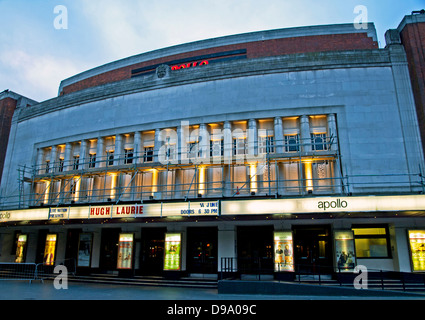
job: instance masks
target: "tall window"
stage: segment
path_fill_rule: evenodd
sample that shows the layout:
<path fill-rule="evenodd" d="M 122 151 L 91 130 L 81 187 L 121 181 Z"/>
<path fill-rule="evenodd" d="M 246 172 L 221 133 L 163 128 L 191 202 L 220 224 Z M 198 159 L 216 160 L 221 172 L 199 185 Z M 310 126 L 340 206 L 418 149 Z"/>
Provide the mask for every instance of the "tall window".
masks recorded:
<path fill-rule="evenodd" d="M 46 161 L 45 164 L 45 173 L 49 173 L 50 169 L 50 161 Z"/>
<path fill-rule="evenodd" d="M 96 160 L 96 154 L 89 154 L 89 168 L 95 168 Z"/>
<path fill-rule="evenodd" d="M 219 156 L 223 156 L 224 152 L 224 140 L 210 140 L 210 156 L 213 157 Z"/>
<path fill-rule="evenodd" d="M 274 153 L 275 149 L 274 148 L 274 137 L 272 136 L 267 136 L 265 137 L 259 137 L 259 144 L 258 146 L 259 154 L 265 154 Z"/>
<path fill-rule="evenodd" d="M 133 162 L 133 155 L 134 157 L 133 149 L 124 149 L 125 153 L 124 164 L 132 164 Z"/>
<path fill-rule="evenodd" d="M 114 151 L 107 151 L 107 155 L 106 153 L 107 159 L 107 165 L 109 166 L 113 166 L 114 164 Z"/>
<path fill-rule="evenodd" d="M 59 172 L 63 172 L 64 170 L 64 159 L 60 158 L 59 161 Z"/>
<path fill-rule="evenodd" d="M 145 147 L 144 150 L 144 162 L 151 162 L 153 161 L 154 151 L 154 147 Z"/>
<path fill-rule="evenodd" d="M 299 140 L 299 135 L 297 134 L 293 135 L 286 135 L 284 136 L 285 146 L 285 152 L 298 152 L 300 151 Z"/>
<path fill-rule="evenodd" d="M 246 154 L 246 149 L 245 138 L 239 137 L 241 138 L 234 138 L 233 141 L 233 155 L 241 155 Z"/>
<path fill-rule="evenodd" d="M 73 159 L 73 170 L 78 170 L 79 168 L 79 156 L 74 156 Z"/>
<path fill-rule="evenodd" d="M 386 226 L 370 226 L 366 227 L 353 227 L 355 241 L 356 253 L 357 258 L 391 258 L 390 249 L 390 245 L 388 229 Z"/>
<path fill-rule="evenodd" d="M 312 150 L 319 151 L 323 151 L 328 150 L 328 146 L 326 137 L 326 133 L 312 133 L 311 136 Z"/>

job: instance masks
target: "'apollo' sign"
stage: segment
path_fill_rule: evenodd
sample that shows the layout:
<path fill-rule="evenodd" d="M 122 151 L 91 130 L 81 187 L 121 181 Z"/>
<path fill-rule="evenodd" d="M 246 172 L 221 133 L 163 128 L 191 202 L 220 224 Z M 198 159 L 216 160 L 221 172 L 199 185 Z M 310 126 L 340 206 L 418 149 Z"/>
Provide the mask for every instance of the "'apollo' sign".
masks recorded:
<path fill-rule="evenodd" d="M 348 204 L 348 202 L 344 200 L 338 199 L 337 199 L 333 201 L 319 201 L 318 204 L 318 209 L 322 209 L 325 211 L 328 209 L 343 209 L 347 208 Z"/>

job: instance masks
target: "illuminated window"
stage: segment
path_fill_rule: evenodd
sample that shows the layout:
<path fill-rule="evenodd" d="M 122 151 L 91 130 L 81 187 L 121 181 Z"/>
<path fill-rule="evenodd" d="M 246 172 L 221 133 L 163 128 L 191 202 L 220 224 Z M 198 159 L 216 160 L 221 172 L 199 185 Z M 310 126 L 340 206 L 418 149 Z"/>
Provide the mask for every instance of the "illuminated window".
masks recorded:
<path fill-rule="evenodd" d="M 388 230 L 384 225 L 380 227 L 358 227 L 353 228 L 354 233 L 356 250 L 356 254 L 358 258 L 391 258 L 390 254 L 389 245 L 390 244 Z"/>

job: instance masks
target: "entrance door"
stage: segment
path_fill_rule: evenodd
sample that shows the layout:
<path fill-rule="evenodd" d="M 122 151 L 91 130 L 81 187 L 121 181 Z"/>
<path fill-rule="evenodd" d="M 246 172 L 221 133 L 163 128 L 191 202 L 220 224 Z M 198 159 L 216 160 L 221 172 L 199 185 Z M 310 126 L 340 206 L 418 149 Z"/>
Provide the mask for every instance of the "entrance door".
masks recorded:
<path fill-rule="evenodd" d="M 191 273 L 217 273 L 217 257 L 218 229 L 214 227 L 189 228 L 187 230 L 187 270 Z"/>
<path fill-rule="evenodd" d="M 294 236 L 294 250 L 295 270 L 310 273 L 332 273 L 332 255 L 330 226 L 325 226 L 294 226 L 293 232 Z"/>
<path fill-rule="evenodd" d="M 101 240 L 100 259 L 99 266 L 102 271 L 113 271 L 117 269 L 117 260 L 118 250 L 119 234 L 122 230 L 119 228 L 106 228 L 102 230 L 101 236 Z"/>
<path fill-rule="evenodd" d="M 240 272 L 246 274 L 273 273 L 273 238 L 274 226 L 257 226 L 253 227 L 237 227 L 237 241 L 238 263 L 238 268 Z"/>
<path fill-rule="evenodd" d="M 71 270 L 75 270 L 77 265 L 78 256 L 79 236 L 82 231 L 82 229 L 69 229 L 67 233 L 67 237 L 65 253 L 65 266 L 66 266 Z"/>
<path fill-rule="evenodd" d="M 142 228 L 141 237 L 141 243 L 140 266 L 140 274 L 145 275 L 158 275 L 162 274 L 163 270 L 164 256 L 164 248 L 166 228 Z"/>

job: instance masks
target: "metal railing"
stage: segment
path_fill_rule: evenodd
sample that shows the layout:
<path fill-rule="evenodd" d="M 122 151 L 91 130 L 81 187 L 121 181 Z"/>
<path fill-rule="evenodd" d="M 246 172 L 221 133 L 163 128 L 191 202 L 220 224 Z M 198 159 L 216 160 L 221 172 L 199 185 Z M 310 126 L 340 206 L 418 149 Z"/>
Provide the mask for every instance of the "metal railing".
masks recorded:
<path fill-rule="evenodd" d="M 58 275 L 54 273 L 55 266 L 62 265 L 66 267 L 68 274 L 72 275 L 76 275 L 76 263 L 75 259 L 66 259 L 60 262 L 57 262 L 52 266 L 41 263 L 0 263 L 0 280 L 12 280 L 27 281 L 31 282 L 36 280 L 43 281 L 47 279 L 51 279 Z"/>
<path fill-rule="evenodd" d="M 361 273 L 355 273 L 353 269 L 347 269 L 316 264 L 312 265 L 304 265 L 296 264 L 293 271 L 280 272 L 273 269 L 274 265 L 270 266 L 271 258 L 250 258 L 222 257 L 219 275 L 219 280 L 240 280 L 244 274 L 252 276 L 243 279 L 254 281 L 268 280 L 271 278 L 264 275 L 273 275 L 273 279 L 288 281 L 298 283 L 305 283 L 319 285 L 330 285 L 337 286 L 354 287 L 354 280 Z M 367 275 L 364 280 L 366 284 L 367 289 L 382 290 L 392 290 L 425 293 L 425 273 L 390 271 L 367 268 Z"/>
<path fill-rule="evenodd" d="M 37 264 L 33 263 L 0 263 L 0 280 L 22 280 L 31 282 L 37 279 Z"/>

